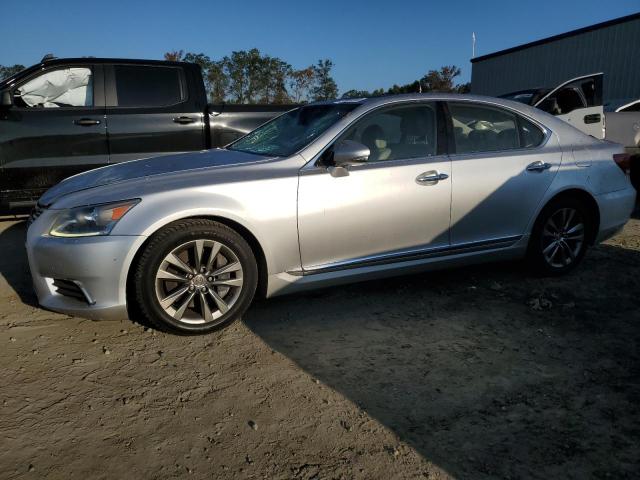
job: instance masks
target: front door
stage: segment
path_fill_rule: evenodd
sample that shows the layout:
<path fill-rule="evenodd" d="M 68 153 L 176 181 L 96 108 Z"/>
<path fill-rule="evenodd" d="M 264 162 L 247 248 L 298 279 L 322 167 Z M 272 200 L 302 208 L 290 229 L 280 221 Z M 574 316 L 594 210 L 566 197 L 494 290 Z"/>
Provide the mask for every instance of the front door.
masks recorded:
<path fill-rule="evenodd" d="M 188 80 L 187 73 L 181 66 L 117 64 L 106 67 L 106 79 L 107 119 L 109 133 L 110 163 L 113 163 L 174 153 L 181 153 L 205 149 L 205 123 L 204 114 L 206 105 L 200 105 L 196 93 L 188 90 Z"/>
<path fill-rule="evenodd" d="M 560 165 L 562 153 L 556 138 L 531 121 L 510 111 L 487 104 L 461 102 L 448 104 L 454 133 L 455 153 L 451 155 L 452 173 L 451 241 L 453 246 L 490 244 L 497 242 L 514 242 L 523 235 L 539 204 L 550 185 Z"/>
<path fill-rule="evenodd" d="M 0 111 L 0 147 L 3 171 L 0 182 L 3 204 L 13 207 L 26 206 L 36 200 L 44 190 L 70 175 L 108 164 L 108 152 L 104 102 L 103 75 L 101 66 L 75 64 L 67 66 L 56 66 L 38 72 L 16 84 L 11 90 L 14 105 Z"/>
<path fill-rule="evenodd" d="M 439 140 L 436 103 L 414 103 L 384 108 L 369 114 L 349 128 L 334 144 L 350 140 L 366 145 L 371 152 L 367 161 L 350 167 L 346 176 L 334 176 L 323 166 L 301 171 L 299 182 L 298 209 L 300 250 L 303 270 L 310 271 L 326 268 L 340 268 L 359 265 L 375 259 L 392 259 L 407 252 L 449 246 L 450 200 L 451 196 L 450 161 L 438 146 L 438 140 L 444 141 L 443 135 Z M 330 158 L 332 147 L 323 154 L 323 159 Z"/>

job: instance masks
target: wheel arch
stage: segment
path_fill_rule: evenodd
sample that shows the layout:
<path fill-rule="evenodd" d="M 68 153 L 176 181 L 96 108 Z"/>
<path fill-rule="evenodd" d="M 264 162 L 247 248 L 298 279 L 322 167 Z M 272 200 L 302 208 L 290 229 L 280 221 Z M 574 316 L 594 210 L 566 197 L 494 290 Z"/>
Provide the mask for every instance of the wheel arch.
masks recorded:
<path fill-rule="evenodd" d="M 592 225 L 591 231 L 588 234 L 588 243 L 593 245 L 597 236 L 600 226 L 600 210 L 598 204 L 593 195 L 584 189 L 575 187 L 570 187 L 554 194 L 551 198 L 547 199 L 538 212 L 532 227 L 532 231 L 539 220 L 546 207 L 553 202 L 563 198 L 569 198 L 576 199 L 583 203 L 587 206 L 588 210 L 591 215 Z"/>
<path fill-rule="evenodd" d="M 135 318 L 138 313 L 136 307 L 135 302 L 130 301 L 134 293 L 135 289 L 134 282 L 135 270 L 140 258 L 146 247 L 155 234 L 167 226 L 178 221 L 182 221 L 192 219 L 203 219 L 216 221 L 234 230 L 247 241 L 255 256 L 258 269 L 258 285 L 256 291 L 256 297 L 263 299 L 266 295 L 268 279 L 268 267 L 265 253 L 263 248 L 255 235 L 245 226 L 234 220 L 218 215 L 208 215 L 192 215 L 174 219 L 157 227 L 138 247 L 128 267 L 126 278 L 126 303 L 130 318 Z"/>

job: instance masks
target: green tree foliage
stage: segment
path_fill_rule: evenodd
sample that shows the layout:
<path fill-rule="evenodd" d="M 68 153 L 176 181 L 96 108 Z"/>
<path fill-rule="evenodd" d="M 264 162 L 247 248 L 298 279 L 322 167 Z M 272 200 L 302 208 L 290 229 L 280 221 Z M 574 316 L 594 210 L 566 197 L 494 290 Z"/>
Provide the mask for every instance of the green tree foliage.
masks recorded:
<path fill-rule="evenodd" d="M 439 92 L 470 93 L 470 83 L 461 84 L 455 85 L 455 78 L 461 74 L 461 70 L 454 65 L 441 67 L 440 70 L 431 70 L 420 79 L 404 85 L 394 85 L 385 92 L 383 89 L 378 89 L 371 92 L 364 90 L 350 90 L 344 93 L 342 98 L 352 98 L 373 97 L 385 94 L 393 95 L 396 94 L 427 92 Z"/>
<path fill-rule="evenodd" d="M 338 97 L 338 90 L 337 85 L 331 75 L 331 71 L 333 67 L 333 62 L 327 58 L 323 60 L 319 60 L 313 68 L 314 72 L 314 78 L 315 84 L 312 91 L 314 101 L 319 101 L 332 99 Z"/>
<path fill-rule="evenodd" d="M 289 75 L 289 85 L 292 99 L 294 103 L 301 103 L 308 102 L 311 98 L 311 89 L 314 83 L 314 69 L 312 65 L 304 69 L 296 70 L 291 71 Z"/>
<path fill-rule="evenodd" d="M 164 55 L 164 59 L 167 61 L 182 61 L 184 55 L 184 51 L 183 50 L 180 50 L 176 51 L 166 52 Z"/>
<path fill-rule="evenodd" d="M 0 65 L 0 80 L 7 78 L 19 72 L 25 68 L 24 66 L 19 64 L 16 64 L 12 66 L 6 66 Z"/>

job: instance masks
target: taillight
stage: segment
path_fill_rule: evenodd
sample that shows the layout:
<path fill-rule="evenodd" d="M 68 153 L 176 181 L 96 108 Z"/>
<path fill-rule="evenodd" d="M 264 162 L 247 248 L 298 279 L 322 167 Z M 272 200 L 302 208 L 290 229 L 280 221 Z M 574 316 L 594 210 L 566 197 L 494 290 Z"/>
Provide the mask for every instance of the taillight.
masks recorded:
<path fill-rule="evenodd" d="M 618 154 L 613 154 L 613 159 L 618 166 L 626 175 L 630 175 L 631 163 L 631 155 L 626 153 L 620 153 Z"/>

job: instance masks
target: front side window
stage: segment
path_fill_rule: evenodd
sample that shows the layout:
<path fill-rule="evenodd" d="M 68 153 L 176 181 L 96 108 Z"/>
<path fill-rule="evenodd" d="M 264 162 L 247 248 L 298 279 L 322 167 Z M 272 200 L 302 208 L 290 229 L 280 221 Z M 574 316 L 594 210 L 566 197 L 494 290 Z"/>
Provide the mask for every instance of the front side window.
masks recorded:
<path fill-rule="evenodd" d="M 30 80 L 16 88 L 14 92 L 14 101 L 16 106 L 26 108 L 49 108 L 72 107 L 93 107 L 93 77 L 91 68 L 81 67 L 75 68 L 65 68 L 48 71 Z"/>
<path fill-rule="evenodd" d="M 367 162 L 374 162 L 416 158 L 420 158 L 435 155 L 437 150 L 436 110 L 434 105 L 407 105 L 390 107 L 368 115 L 347 130 L 338 142 L 345 140 L 351 140 L 362 144 L 368 147 L 371 152 Z"/>
<path fill-rule="evenodd" d="M 306 146 L 329 128 L 347 115 L 359 105 L 355 103 L 344 103 L 342 104 L 325 104 L 304 106 L 290 111 L 272 120 L 228 146 L 227 149 L 261 155 L 288 156 L 298 151 Z"/>
<path fill-rule="evenodd" d="M 183 101 L 184 96 L 180 69 L 175 67 L 123 65 L 114 65 L 117 102 L 117 106 L 124 107 L 162 107 L 174 105 Z"/>

